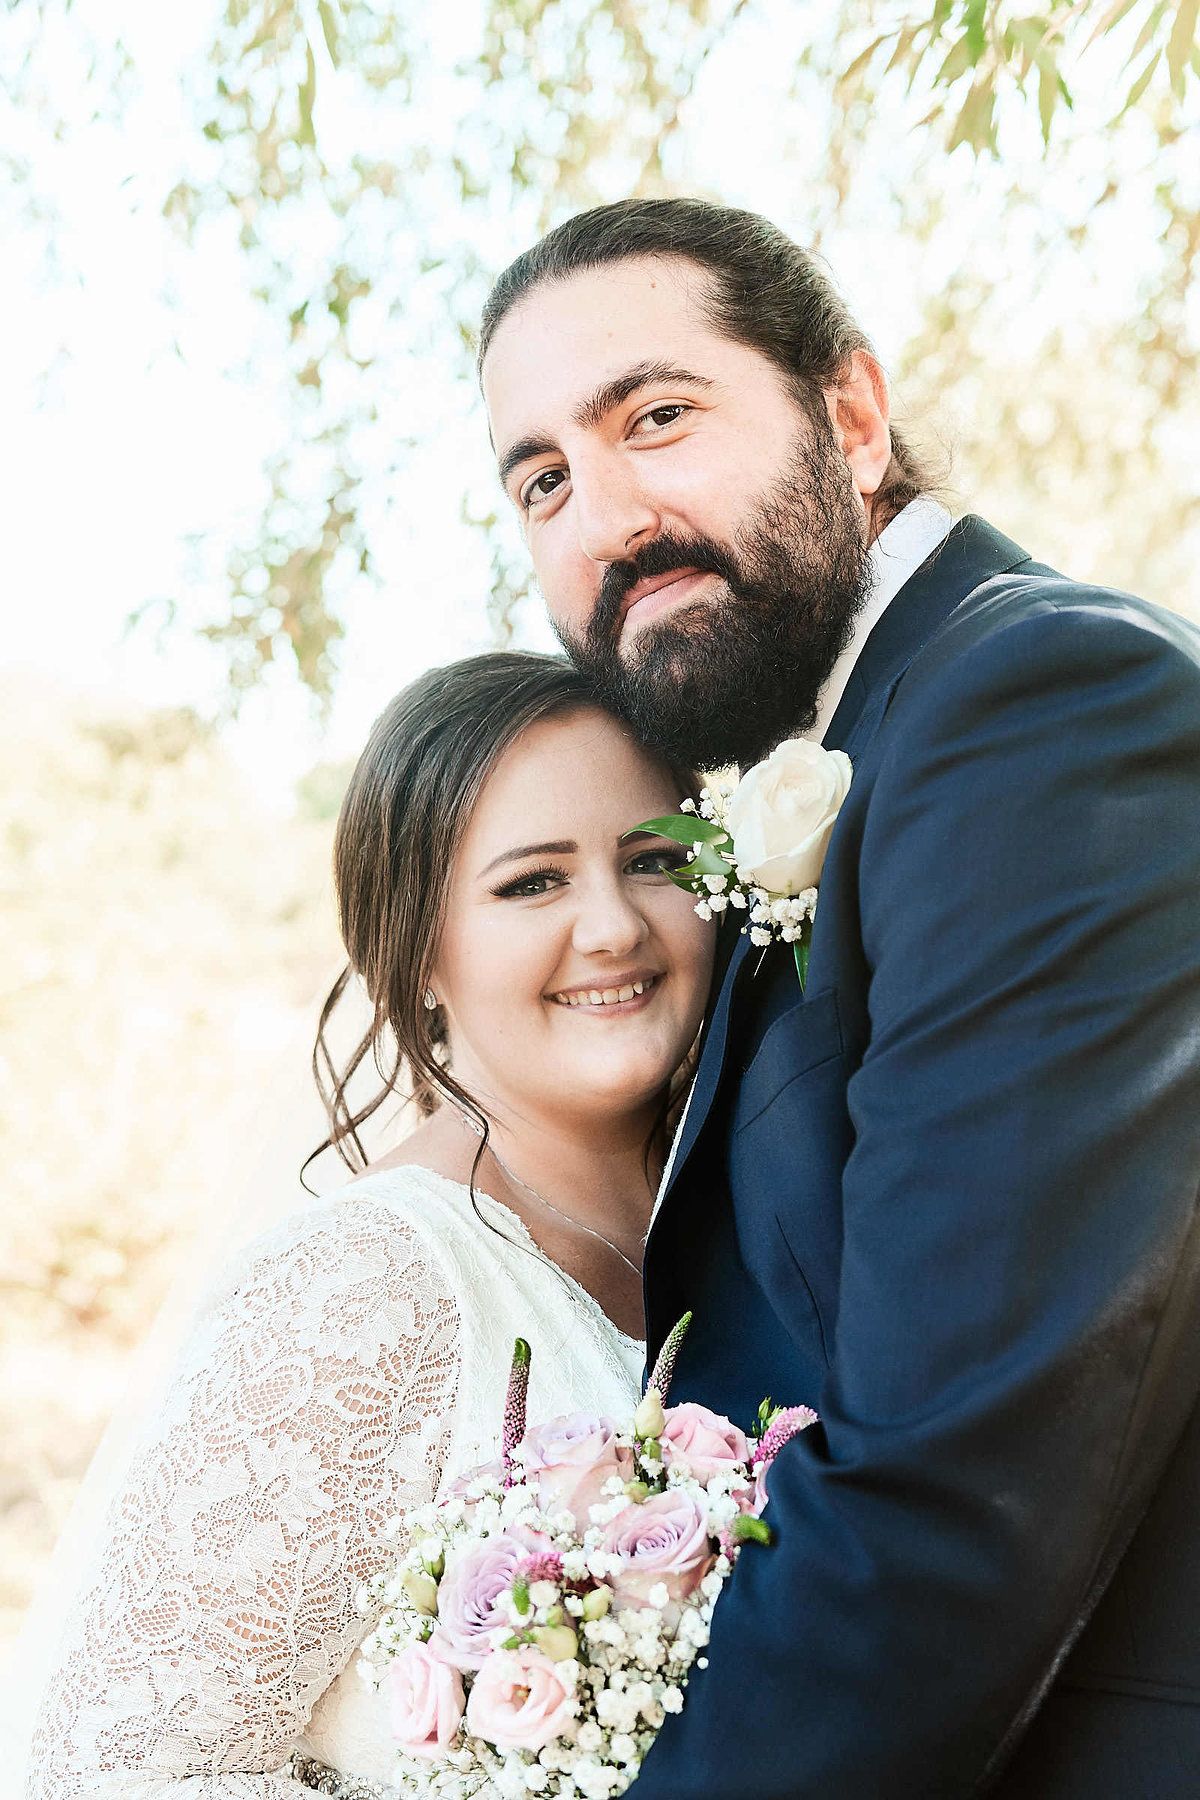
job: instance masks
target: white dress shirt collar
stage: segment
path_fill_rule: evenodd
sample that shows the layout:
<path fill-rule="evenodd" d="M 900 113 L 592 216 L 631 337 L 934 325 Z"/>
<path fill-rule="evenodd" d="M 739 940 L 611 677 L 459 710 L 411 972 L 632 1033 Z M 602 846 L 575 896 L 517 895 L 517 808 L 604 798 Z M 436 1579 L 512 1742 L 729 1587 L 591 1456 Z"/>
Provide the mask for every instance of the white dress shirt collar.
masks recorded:
<path fill-rule="evenodd" d="M 946 507 L 928 495 L 920 495 L 903 508 L 887 525 L 868 549 L 873 578 L 870 593 L 855 619 L 852 639 L 839 657 L 821 693 L 816 721 L 804 735 L 819 744 L 823 739 L 868 637 L 897 593 L 949 533 L 954 518 Z"/>

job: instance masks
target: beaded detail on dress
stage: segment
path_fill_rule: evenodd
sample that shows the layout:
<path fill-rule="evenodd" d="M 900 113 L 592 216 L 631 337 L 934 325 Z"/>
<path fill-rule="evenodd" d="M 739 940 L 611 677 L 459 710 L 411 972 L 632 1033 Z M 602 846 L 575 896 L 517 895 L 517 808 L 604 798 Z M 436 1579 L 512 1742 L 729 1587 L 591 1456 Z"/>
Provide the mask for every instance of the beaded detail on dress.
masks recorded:
<path fill-rule="evenodd" d="M 385 1521 L 425 1503 L 454 1474 L 495 1454 L 513 1336 L 534 1344 L 531 1418 L 582 1408 L 623 1413 L 637 1389 L 641 1350 L 533 1247 L 513 1214 L 481 1194 L 479 1219 L 466 1189 L 420 1168 L 401 1168 L 366 1177 L 259 1238 L 203 1311 L 160 1409 L 142 1432 L 124 1484 L 114 1499 L 86 1586 L 75 1601 L 35 1730 L 26 1800 L 299 1800 L 315 1789 L 349 1800 L 383 1800 L 392 1752 L 383 1718 L 353 1666 L 367 1623 L 356 1608 L 360 1586 L 397 1553 L 382 1537 Z"/>

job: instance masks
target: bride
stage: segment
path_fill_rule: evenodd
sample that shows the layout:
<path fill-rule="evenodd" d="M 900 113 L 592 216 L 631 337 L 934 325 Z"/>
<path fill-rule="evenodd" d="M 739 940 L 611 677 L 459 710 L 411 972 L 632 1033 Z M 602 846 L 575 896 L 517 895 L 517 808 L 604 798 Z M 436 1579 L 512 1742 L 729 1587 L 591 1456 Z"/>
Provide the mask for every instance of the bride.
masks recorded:
<path fill-rule="evenodd" d="M 665 1151 L 673 1082 L 697 1033 L 712 971 L 713 933 L 666 875 L 683 853 L 661 838 L 621 839 L 631 823 L 673 811 L 692 779 L 649 756 L 596 704 L 570 666 L 549 657 L 494 653 L 429 673 L 398 697 L 376 723 L 342 806 L 335 844 L 335 878 L 349 967 L 326 1004 L 315 1060 L 330 1112 L 330 1141 L 357 1170 L 363 1121 L 403 1083 L 424 1116 L 416 1131 L 337 1194 L 257 1239 L 213 1293 L 111 1509 L 43 1701 L 32 1753 L 29 1800 L 299 1797 L 313 1787 L 347 1796 L 380 1793 L 391 1766 L 386 1724 L 353 1667 L 367 1624 L 355 1605 L 360 1585 L 396 1554 L 384 1523 L 437 1495 L 456 1474 L 496 1454 L 512 1339 L 532 1342 L 531 1420 L 579 1408 L 620 1414 L 636 1394 L 642 1361 L 640 1255 Z M 323 1029 L 352 972 L 374 1005 L 373 1029 L 339 1073 Z M 385 1079 L 379 1096 L 355 1108 L 346 1081 L 373 1056 Z"/>

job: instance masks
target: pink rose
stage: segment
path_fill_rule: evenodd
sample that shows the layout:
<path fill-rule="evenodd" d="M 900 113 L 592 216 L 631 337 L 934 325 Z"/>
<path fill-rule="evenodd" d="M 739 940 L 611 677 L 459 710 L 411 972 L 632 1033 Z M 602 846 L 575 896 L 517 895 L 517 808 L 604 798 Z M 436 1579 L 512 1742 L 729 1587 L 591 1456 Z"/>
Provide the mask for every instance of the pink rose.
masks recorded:
<path fill-rule="evenodd" d="M 503 1534 L 460 1554 L 449 1563 L 438 1589 L 438 1636 L 440 1652 L 460 1670 L 478 1669 L 484 1664 L 492 1648 L 491 1631 L 509 1624 L 507 1617 L 496 1610 L 499 1596 L 512 1587 L 516 1570 L 534 1549 L 548 1548 L 548 1541 L 535 1533 Z"/>
<path fill-rule="evenodd" d="M 632 1503 L 606 1528 L 604 1548 L 621 1556 L 626 1564 L 613 1579 L 616 1605 L 649 1605 L 649 1591 L 661 1582 L 674 1602 L 688 1597 L 716 1561 L 709 1539 L 706 1511 L 692 1496 L 676 1489 L 653 1495 L 641 1504 Z"/>
<path fill-rule="evenodd" d="M 603 1499 L 604 1482 L 616 1475 L 624 1482 L 634 1477 L 632 1448 L 616 1442 L 617 1428 L 610 1418 L 581 1412 L 555 1419 L 526 1433 L 521 1444 L 526 1469 L 544 1510 L 552 1512 L 562 1509 L 570 1511 L 581 1529 L 589 1526 L 589 1507 Z"/>
<path fill-rule="evenodd" d="M 736 1464 L 749 1464 L 750 1446 L 745 1434 L 726 1418 L 697 1403 L 687 1402 L 668 1409 L 661 1437 L 665 1462 L 686 1467 L 697 1480 L 705 1482 L 715 1473 L 730 1469 Z"/>
<path fill-rule="evenodd" d="M 539 1650 L 527 1646 L 515 1651 L 495 1651 L 485 1662 L 475 1680 L 467 1704 L 466 1720 L 471 1733 L 502 1749 L 539 1750 L 566 1731 L 577 1713 L 573 1689 L 564 1677 L 561 1664 L 554 1663 Z"/>
<path fill-rule="evenodd" d="M 407 1645 L 387 1667 L 385 1682 L 392 1731 L 403 1750 L 418 1757 L 437 1758 L 445 1751 L 458 1731 L 464 1712 L 464 1687 L 458 1671 L 443 1660 L 429 1642 Z"/>

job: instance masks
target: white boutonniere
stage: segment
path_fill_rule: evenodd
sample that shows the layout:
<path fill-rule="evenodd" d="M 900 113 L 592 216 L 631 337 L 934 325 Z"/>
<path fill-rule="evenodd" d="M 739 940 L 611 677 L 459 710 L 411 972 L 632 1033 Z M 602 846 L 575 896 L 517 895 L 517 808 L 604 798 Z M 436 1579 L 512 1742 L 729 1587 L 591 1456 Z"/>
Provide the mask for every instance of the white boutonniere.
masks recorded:
<path fill-rule="evenodd" d="M 741 929 L 754 945 L 765 947 L 777 939 L 792 945 L 801 989 L 805 984 L 821 872 L 834 824 L 852 781 L 852 765 L 843 751 L 829 751 L 803 738 L 783 741 L 769 757 L 738 778 L 716 778 L 702 790 L 699 802 L 683 800 L 680 814 L 647 821 L 633 830 L 657 833 L 689 847 L 691 859 L 670 875 L 677 885 L 698 896 L 696 912 L 707 920 L 731 907 L 747 915 Z"/>

